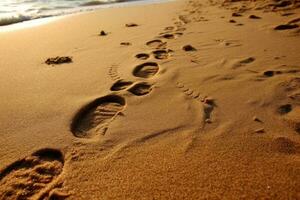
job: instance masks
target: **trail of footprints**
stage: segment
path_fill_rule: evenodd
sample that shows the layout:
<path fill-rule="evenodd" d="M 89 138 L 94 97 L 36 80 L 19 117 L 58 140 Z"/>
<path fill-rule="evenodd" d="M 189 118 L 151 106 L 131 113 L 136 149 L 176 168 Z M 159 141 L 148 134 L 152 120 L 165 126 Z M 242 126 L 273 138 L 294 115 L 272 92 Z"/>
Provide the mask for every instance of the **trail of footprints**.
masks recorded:
<path fill-rule="evenodd" d="M 116 82 L 109 89 L 116 94 L 113 94 L 98 98 L 85 106 L 80 110 L 76 114 L 71 125 L 71 131 L 75 137 L 82 138 L 94 138 L 100 135 L 105 135 L 110 123 L 111 123 L 120 115 L 121 115 L 126 106 L 126 100 L 120 93 L 124 91 L 128 92 L 135 96 L 143 96 L 149 94 L 153 89 L 153 85 L 145 81 L 140 81 L 136 82 L 128 80 L 123 80 L 118 74 L 116 66 L 109 67 L 109 76 Z M 138 60 L 142 61 L 142 63 L 135 66 L 132 71 L 132 75 L 137 78 L 147 80 L 157 75 L 160 69 L 159 64 L 152 60 L 163 60 L 167 59 L 171 56 L 173 51 L 167 48 L 167 42 L 163 41 L 163 39 L 167 40 L 176 38 L 182 35 L 182 33 L 174 27 L 167 27 L 164 33 L 160 34 L 157 39 L 151 40 L 144 44 L 152 50 L 148 52 L 137 53 L 134 57 Z M 172 31 L 176 31 L 173 34 Z"/>
<path fill-rule="evenodd" d="M 149 94 L 153 89 L 153 85 L 145 81 L 157 75 L 160 69 L 159 63 L 152 61 L 147 61 L 148 59 L 163 60 L 167 59 L 171 56 L 173 51 L 167 48 L 167 44 L 164 40 L 176 39 L 184 33 L 180 32 L 185 30 L 181 21 L 175 23 L 176 27 L 172 26 L 165 28 L 163 33 L 159 34 L 158 38 L 147 42 L 144 44 L 152 50 L 148 53 L 136 53 L 135 58 L 143 62 L 133 68 L 132 75 L 142 81 L 135 82 L 128 80 L 122 80 L 118 73 L 117 65 L 112 65 L 109 69 L 108 74 L 115 83 L 111 87 L 112 94 L 107 95 L 96 99 L 81 108 L 74 117 L 71 124 L 70 129 L 75 137 L 85 139 L 91 139 L 105 134 L 108 129 L 110 123 L 119 116 L 122 115 L 122 111 L 126 108 L 126 99 L 120 93 L 124 91 L 128 92 L 137 97 Z M 16 161 L 0 171 L 0 199 L 10 200 L 11 199 L 65 199 L 69 194 L 52 192 L 54 188 L 61 187 L 61 183 L 58 183 L 64 167 L 65 161 L 63 153 L 59 150 L 55 149 L 41 149 L 22 159 Z M 211 109 L 206 109 L 207 118 L 210 118 Z"/>
<path fill-rule="evenodd" d="M 183 93 L 188 97 L 200 102 L 203 104 L 203 123 L 212 123 L 212 113 L 216 105 L 213 99 L 206 96 L 202 96 L 200 93 L 200 92 L 193 90 L 190 88 L 186 87 L 183 83 L 179 82 L 177 82 L 176 87 Z"/>

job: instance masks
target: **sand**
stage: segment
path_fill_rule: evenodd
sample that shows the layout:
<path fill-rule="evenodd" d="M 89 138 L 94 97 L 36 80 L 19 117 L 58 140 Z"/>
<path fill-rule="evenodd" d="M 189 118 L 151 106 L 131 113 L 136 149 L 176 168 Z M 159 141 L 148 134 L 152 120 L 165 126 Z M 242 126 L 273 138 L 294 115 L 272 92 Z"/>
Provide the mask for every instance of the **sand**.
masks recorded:
<path fill-rule="evenodd" d="M 246 1 L 238 2 L 202 1 L 190 0 L 147 5 L 113 8 L 69 16 L 38 26 L 6 32 L 0 32 L 0 89 L 1 93 L 0 114 L 0 199 L 166 199 L 300 199 L 300 21 L 299 0 L 288 3 L 266 1 L 252 2 Z"/>

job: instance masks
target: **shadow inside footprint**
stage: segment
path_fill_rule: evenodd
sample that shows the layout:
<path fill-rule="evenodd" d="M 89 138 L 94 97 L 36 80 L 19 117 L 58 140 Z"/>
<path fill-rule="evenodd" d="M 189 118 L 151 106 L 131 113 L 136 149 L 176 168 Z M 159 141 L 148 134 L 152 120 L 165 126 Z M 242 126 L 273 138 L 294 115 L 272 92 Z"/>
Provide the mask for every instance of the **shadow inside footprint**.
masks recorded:
<path fill-rule="evenodd" d="M 90 138 L 96 135 L 101 134 L 105 134 L 107 127 L 112 120 L 124 109 L 125 105 L 125 100 L 123 97 L 115 95 L 109 95 L 97 99 L 92 102 L 81 109 L 75 116 L 71 125 L 71 130 L 75 137 L 86 138 Z"/>
<path fill-rule="evenodd" d="M 279 25 L 274 28 L 274 30 L 285 30 L 294 29 L 299 27 L 299 25 L 295 24 L 281 24 L 283 25 Z"/>
<path fill-rule="evenodd" d="M 147 42 L 146 45 L 152 48 L 164 48 L 166 46 L 166 42 L 161 41 L 163 40 L 155 39 L 157 40 L 152 40 Z"/>
<path fill-rule="evenodd" d="M 145 78 L 149 78 L 153 76 L 158 72 L 159 68 L 158 64 L 154 62 L 148 62 L 141 64 L 135 67 L 135 69 L 133 71 L 133 75 L 137 77 Z"/>
<path fill-rule="evenodd" d="M 141 60 L 145 60 L 149 58 L 151 56 L 149 54 L 145 53 L 140 53 L 134 56 L 136 57 L 136 58 Z"/>
<path fill-rule="evenodd" d="M 282 74 L 282 72 L 280 71 L 266 70 L 268 71 L 264 71 L 263 75 L 266 77 L 271 77 L 275 75 L 276 74 L 277 75 L 278 74 Z"/>
<path fill-rule="evenodd" d="M 55 180 L 61 173 L 63 169 L 64 161 L 64 156 L 59 150 L 46 148 L 48 149 L 42 149 L 36 152 L 31 155 L 24 158 L 13 163 L 4 169 L 0 173 L 0 197 L 7 200 L 20 199 L 31 199 L 38 194 Z"/>
<path fill-rule="evenodd" d="M 129 42 L 121 42 L 120 45 L 124 46 L 128 46 L 133 45 Z"/>
<path fill-rule="evenodd" d="M 135 23 L 128 23 L 124 25 L 126 26 L 124 27 L 130 27 L 128 28 L 133 27 L 137 27 L 139 25 Z"/>
<path fill-rule="evenodd" d="M 167 34 L 162 34 L 164 35 L 160 36 L 166 39 L 174 39 L 175 37 L 175 35 L 174 34 L 166 33 Z"/>
<path fill-rule="evenodd" d="M 167 50 L 157 50 L 152 52 L 155 58 L 158 59 L 167 59 L 169 56 L 169 51 Z"/>
<path fill-rule="evenodd" d="M 255 61 L 255 58 L 254 57 L 250 57 L 245 59 L 244 59 L 240 61 L 240 64 L 247 64 L 251 63 Z"/>
<path fill-rule="evenodd" d="M 196 47 L 195 49 L 194 47 L 190 45 L 186 45 L 181 48 L 185 51 L 196 51 Z"/>
<path fill-rule="evenodd" d="M 184 34 L 182 33 L 178 32 L 173 34 L 169 33 L 166 33 L 161 35 L 160 37 L 167 39 L 174 39 Z"/>
<path fill-rule="evenodd" d="M 286 105 L 281 105 L 277 110 L 277 112 L 281 115 L 287 114 L 288 113 L 292 111 L 292 105 L 290 104 L 284 104 Z"/>
<path fill-rule="evenodd" d="M 128 90 L 128 91 L 137 96 L 142 96 L 147 94 L 151 92 L 152 88 L 150 87 L 152 86 L 146 83 L 139 83 L 135 85 Z"/>
<path fill-rule="evenodd" d="M 123 90 L 127 88 L 134 83 L 130 81 L 119 80 L 113 84 L 110 90 L 113 91 L 118 91 Z"/>
<path fill-rule="evenodd" d="M 258 16 L 251 14 L 253 15 L 251 15 L 247 18 L 252 19 L 260 19 L 262 18 Z"/>

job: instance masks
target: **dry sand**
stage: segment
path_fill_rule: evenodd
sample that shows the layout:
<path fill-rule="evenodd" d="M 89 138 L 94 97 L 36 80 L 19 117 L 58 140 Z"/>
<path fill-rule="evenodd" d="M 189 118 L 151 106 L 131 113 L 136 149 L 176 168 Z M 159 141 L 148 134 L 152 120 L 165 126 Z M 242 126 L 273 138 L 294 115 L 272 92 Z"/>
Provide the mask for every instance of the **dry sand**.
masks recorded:
<path fill-rule="evenodd" d="M 0 114 L 0 199 L 162 199 L 300 199 L 300 20 L 299 1 L 289 1 L 273 3 L 268 1 L 217 2 L 191 0 L 104 10 L 69 16 L 37 27 L 0 33 L 0 89 L 1 93 Z"/>

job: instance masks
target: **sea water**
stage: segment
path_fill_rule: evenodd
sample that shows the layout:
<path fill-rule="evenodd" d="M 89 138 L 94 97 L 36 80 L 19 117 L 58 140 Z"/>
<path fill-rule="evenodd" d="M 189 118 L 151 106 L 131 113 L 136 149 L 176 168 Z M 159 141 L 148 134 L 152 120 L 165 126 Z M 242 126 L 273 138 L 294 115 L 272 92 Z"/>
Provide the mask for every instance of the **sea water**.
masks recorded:
<path fill-rule="evenodd" d="M 99 8 L 103 8 L 121 4 L 127 4 L 131 2 L 145 2 L 150 1 L 148 0 L 0 0 L 0 26 L 3 26 L 21 22 L 36 19 L 48 17 L 55 16 L 63 15 L 72 13 L 77 12 L 92 10 Z M 159 0 L 149 0 L 151 1 L 157 1 Z"/>

